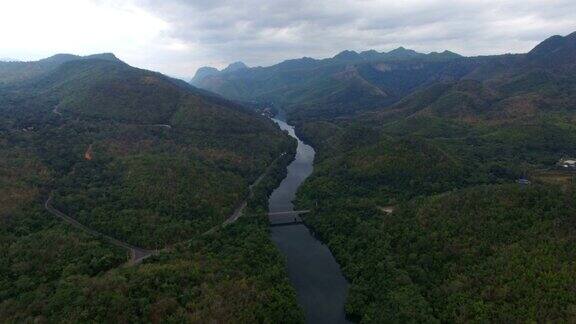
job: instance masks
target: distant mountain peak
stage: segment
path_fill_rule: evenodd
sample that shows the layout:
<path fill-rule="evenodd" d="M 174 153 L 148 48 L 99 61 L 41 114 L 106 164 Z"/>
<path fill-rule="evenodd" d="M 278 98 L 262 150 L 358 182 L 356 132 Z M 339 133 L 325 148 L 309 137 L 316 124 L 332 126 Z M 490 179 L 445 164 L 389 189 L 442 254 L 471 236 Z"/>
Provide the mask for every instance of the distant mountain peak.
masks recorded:
<path fill-rule="evenodd" d="M 362 56 L 358 53 L 354 51 L 350 50 L 344 50 L 333 57 L 334 59 L 343 60 L 355 60 L 362 59 Z"/>
<path fill-rule="evenodd" d="M 40 60 L 41 62 L 58 63 L 62 63 L 73 60 L 90 59 L 99 59 L 118 62 L 123 62 L 116 57 L 113 53 L 105 53 L 95 54 L 84 56 L 75 55 L 71 54 L 63 53 L 59 53 L 44 59 Z"/>
<path fill-rule="evenodd" d="M 368 50 L 360 52 L 360 55 L 365 58 L 368 59 L 375 59 L 377 58 L 382 54 L 377 51 L 373 49 L 369 50 Z"/>
<path fill-rule="evenodd" d="M 527 58 L 538 64 L 543 64 L 547 66 L 568 63 L 574 63 L 576 55 L 576 32 L 575 32 L 563 37 L 558 35 L 550 37 L 539 44 L 527 54 Z"/>
<path fill-rule="evenodd" d="M 413 50 L 409 49 L 407 49 L 401 46 L 386 53 L 386 54 L 391 55 L 408 55 L 412 56 L 420 54 L 419 53 Z"/>
<path fill-rule="evenodd" d="M 6 57 L 2 57 L 4 58 L 0 58 L 0 62 L 20 62 L 20 60 Z"/>
<path fill-rule="evenodd" d="M 107 52 L 109 53 L 104 53 L 96 54 L 85 56 L 82 58 L 89 59 L 100 59 L 112 61 L 122 61 L 116 57 L 115 54 L 111 53 Z"/>
<path fill-rule="evenodd" d="M 40 62 L 62 62 L 70 60 L 78 59 L 80 57 L 77 55 L 70 54 L 64 53 L 59 53 L 46 58 L 40 60 Z"/>
<path fill-rule="evenodd" d="M 453 58 L 458 58 L 462 57 L 461 55 L 454 52 L 447 50 L 445 50 L 441 52 L 432 52 L 428 54 L 428 55 L 432 57 L 443 58 L 448 58 L 446 59 Z"/>
<path fill-rule="evenodd" d="M 213 67 L 205 66 L 204 67 L 200 67 L 197 71 L 196 74 L 203 73 L 218 73 L 219 71 L 219 70 Z"/>
<path fill-rule="evenodd" d="M 197 84 L 207 77 L 214 75 L 216 75 L 221 72 L 217 69 L 213 67 L 203 66 L 205 67 L 200 67 L 196 72 L 194 76 L 190 82 L 193 84 Z"/>
<path fill-rule="evenodd" d="M 225 69 L 222 70 L 222 72 L 234 72 L 240 70 L 248 69 L 249 67 L 244 63 L 240 61 L 238 61 L 228 65 Z"/>

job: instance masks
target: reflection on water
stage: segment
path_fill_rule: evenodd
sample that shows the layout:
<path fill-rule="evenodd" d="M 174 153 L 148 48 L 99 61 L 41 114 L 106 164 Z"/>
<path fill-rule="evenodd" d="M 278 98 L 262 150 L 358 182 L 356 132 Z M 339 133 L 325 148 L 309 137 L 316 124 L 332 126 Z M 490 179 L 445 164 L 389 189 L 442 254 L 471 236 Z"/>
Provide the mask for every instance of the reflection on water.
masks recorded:
<path fill-rule="evenodd" d="M 348 289 L 348 285 L 330 251 L 326 246 L 312 236 L 309 230 L 302 224 L 279 227 L 271 227 L 271 238 L 287 259 L 287 268 L 289 277 L 296 290 L 299 303 L 305 311 L 307 323 L 348 323 L 345 318 L 344 305 Z M 273 119 L 282 129 L 288 131 L 290 135 L 298 140 L 298 145 L 295 159 L 288 167 L 287 177 L 283 180 L 278 188 L 274 190 L 269 199 L 269 212 L 293 211 L 293 202 L 299 185 L 312 173 L 315 152 L 312 147 L 303 143 L 295 134 L 293 127 L 278 119 Z M 286 219 L 280 219 L 276 216 L 270 222 L 286 222 Z M 285 216 L 291 218 L 294 216 Z"/>

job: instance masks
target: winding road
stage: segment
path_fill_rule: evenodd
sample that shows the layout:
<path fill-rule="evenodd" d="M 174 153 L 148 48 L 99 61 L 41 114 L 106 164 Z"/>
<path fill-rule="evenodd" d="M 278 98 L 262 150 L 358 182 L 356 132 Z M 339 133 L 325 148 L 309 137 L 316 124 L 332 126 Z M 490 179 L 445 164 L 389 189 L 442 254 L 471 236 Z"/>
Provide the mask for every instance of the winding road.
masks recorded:
<path fill-rule="evenodd" d="M 52 214 L 60 218 L 74 227 L 84 231 L 94 236 L 103 238 L 115 246 L 125 249 L 129 252 L 130 257 L 125 266 L 132 266 L 140 263 L 145 259 L 161 252 L 170 250 L 174 245 L 158 250 L 149 250 L 139 247 L 137 247 L 90 228 L 82 224 L 75 219 L 52 206 L 52 194 L 50 194 L 44 205 L 45 209 Z M 273 161 L 267 168 L 249 187 L 249 194 L 236 208 L 230 217 L 227 218 L 223 223 L 216 226 L 204 233 L 204 235 L 212 233 L 224 226 L 234 223 L 241 217 L 243 212 L 247 205 L 248 201 L 253 195 L 253 188 L 260 183 L 274 165 L 287 152 L 284 152 Z M 159 127 L 172 129 L 172 126 L 167 124 L 143 124 L 132 126 L 151 127 Z M 52 112 L 58 115 L 62 116 L 62 112 L 58 111 L 58 106 L 55 106 Z M 189 241 L 188 240 L 180 243 Z"/>
<path fill-rule="evenodd" d="M 253 191 L 254 187 L 258 185 L 267 174 L 277 161 L 287 153 L 284 152 L 274 160 L 266 169 L 249 187 L 249 193 L 246 199 L 239 205 L 237 207 L 229 218 L 224 221 L 223 226 L 226 226 L 238 220 L 241 216 L 244 210 L 247 205 L 248 200 L 253 197 Z"/>
<path fill-rule="evenodd" d="M 103 238 L 114 245 L 125 249 L 129 251 L 130 255 L 129 261 L 127 263 L 128 266 L 137 264 L 148 257 L 157 253 L 159 251 L 149 250 L 134 246 L 92 229 L 82 224 L 75 219 L 57 209 L 52 206 L 52 196 L 51 194 L 44 204 L 45 209 L 52 214 L 60 218 L 74 227 L 84 231 L 94 236 Z"/>
<path fill-rule="evenodd" d="M 130 266 L 136 265 L 140 263 L 145 259 L 161 252 L 170 250 L 175 245 L 159 250 L 150 250 L 139 247 L 137 247 L 90 228 L 82 224 L 72 217 L 53 207 L 52 204 L 52 194 L 50 194 L 44 205 L 45 209 L 52 214 L 60 218 L 74 227 L 84 231 L 96 237 L 102 237 L 110 243 L 121 248 L 128 250 L 130 257 L 128 261 L 125 265 Z M 271 163 L 268 167 L 249 187 L 249 193 L 245 200 L 240 203 L 234 211 L 231 216 L 226 219 L 223 224 L 217 225 L 203 234 L 206 235 L 215 232 L 220 228 L 236 222 L 241 216 L 249 200 L 253 195 L 253 188 L 260 183 L 274 165 L 276 161 L 287 153 L 282 153 L 278 158 Z M 179 243 L 184 243 L 188 241 L 181 242 Z"/>

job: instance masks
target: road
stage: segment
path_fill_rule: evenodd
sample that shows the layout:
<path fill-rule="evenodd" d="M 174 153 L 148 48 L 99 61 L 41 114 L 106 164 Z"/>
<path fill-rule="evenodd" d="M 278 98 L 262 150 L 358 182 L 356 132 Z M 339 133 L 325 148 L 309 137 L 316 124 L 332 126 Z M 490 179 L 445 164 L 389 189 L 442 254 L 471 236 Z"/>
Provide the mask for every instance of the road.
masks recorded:
<path fill-rule="evenodd" d="M 92 229 L 82 224 L 75 219 L 58 210 L 52 206 L 52 196 L 51 194 L 44 204 L 45 209 L 52 214 L 62 219 L 74 227 L 97 237 L 101 237 L 108 241 L 114 245 L 125 249 L 129 251 L 130 256 L 129 260 L 126 264 L 127 267 L 141 263 L 145 259 L 153 255 L 170 250 L 174 246 L 166 247 L 160 250 L 148 250 L 143 248 L 137 247 Z M 287 153 L 283 153 L 276 159 L 270 165 L 249 187 L 249 193 L 247 197 L 243 202 L 239 204 L 230 217 L 225 220 L 224 223 L 216 226 L 204 233 L 204 235 L 212 233 L 219 229 L 220 227 L 229 225 L 237 221 L 241 216 L 247 205 L 248 200 L 253 196 L 253 188 L 259 184 L 276 162 L 279 159 Z"/>
<path fill-rule="evenodd" d="M 130 258 L 126 265 L 129 266 L 138 264 L 148 257 L 163 251 L 167 251 L 171 249 L 171 247 L 166 247 L 160 250 L 149 250 L 134 246 L 94 230 L 87 227 L 68 215 L 54 208 L 51 204 L 52 200 L 51 194 L 45 203 L 45 209 L 52 214 L 62 219 L 74 227 L 98 237 L 102 237 L 114 245 L 128 250 L 130 254 Z M 226 219 L 223 223 L 216 226 L 204 233 L 205 235 L 212 233 L 221 227 L 226 226 L 235 222 L 240 218 L 247 205 L 248 200 L 253 196 L 253 188 L 259 184 L 269 171 L 280 158 L 286 154 L 285 152 L 275 159 L 268 167 L 249 187 L 249 193 L 246 199 L 238 205 L 230 217 Z M 151 124 L 149 125 L 143 124 L 133 126 L 150 127 L 163 127 L 168 129 L 172 129 L 172 126 L 167 124 Z M 53 111 L 54 114 L 63 115 L 58 110 L 58 106 L 56 106 Z"/>
<path fill-rule="evenodd" d="M 169 129 L 172 129 L 172 126 L 168 124 L 127 124 L 132 126 L 149 127 L 161 127 Z M 58 110 L 59 108 L 58 104 L 57 106 L 53 107 L 55 108 L 51 111 L 55 114 L 62 116 L 62 113 Z"/>
<path fill-rule="evenodd" d="M 127 243 L 119 240 L 87 227 L 68 215 L 58 210 L 51 205 L 52 201 L 52 196 L 51 194 L 44 204 L 45 209 L 52 214 L 62 219 L 68 223 L 72 226 L 76 228 L 84 231 L 92 235 L 97 237 L 101 237 L 108 241 L 112 244 L 127 250 L 129 252 L 130 256 L 129 260 L 126 265 L 130 266 L 132 265 L 139 264 L 140 262 L 148 257 L 157 253 L 157 251 L 149 250 L 134 246 Z"/>
<path fill-rule="evenodd" d="M 224 221 L 223 226 L 226 226 L 235 222 L 240 218 L 244 210 L 247 205 L 248 200 L 253 197 L 253 188 L 258 185 L 267 174 L 274 165 L 280 158 L 287 153 L 284 152 L 270 164 L 267 168 L 249 187 L 249 193 L 246 199 L 240 204 L 237 207 L 229 218 Z"/>

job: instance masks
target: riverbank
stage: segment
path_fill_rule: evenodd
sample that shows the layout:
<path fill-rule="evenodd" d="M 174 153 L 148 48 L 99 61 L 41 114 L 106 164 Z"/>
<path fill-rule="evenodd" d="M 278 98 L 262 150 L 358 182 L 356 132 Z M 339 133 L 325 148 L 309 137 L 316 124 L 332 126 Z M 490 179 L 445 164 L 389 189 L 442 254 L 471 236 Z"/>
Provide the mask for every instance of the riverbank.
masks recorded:
<path fill-rule="evenodd" d="M 271 238 L 286 259 L 287 270 L 290 281 L 296 290 L 298 302 L 305 312 L 307 323 L 347 323 L 344 307 L 348 291 L 348 284 L 328 247 L 314 237 L 305 225 L 301 224 L 270 228 Z M 293 200 L 299 187 L 312 172 L 315 153 L 314 149 L 300 140 L 295 132 L 294 127 L 279 119 L 273 119 L 281 128 L 298 141 L 295 159 L 288 165 L 286 176 L 270 196 L 268 203 L 268 212 L 285 212 L 294 210 Z M 271 220 L 272 224 L 278 220 Z"/>

